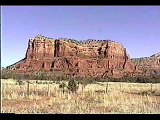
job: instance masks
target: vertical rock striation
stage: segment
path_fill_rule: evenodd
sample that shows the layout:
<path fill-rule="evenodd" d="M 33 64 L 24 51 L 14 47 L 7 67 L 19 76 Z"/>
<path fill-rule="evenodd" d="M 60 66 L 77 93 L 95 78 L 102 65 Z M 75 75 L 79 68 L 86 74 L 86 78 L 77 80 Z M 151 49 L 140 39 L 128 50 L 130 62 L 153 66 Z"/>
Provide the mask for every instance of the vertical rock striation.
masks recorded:
<path fill-rule="evenodd" d="M 17 73 L 32 73 L 42 71 L 51 71 L 53 74 L 58 75 L 68 75 L 84 77 L 92 76 L 97 77 L 97 76 L 102 77 L 120 77 L 126 74 L 127 73 L 131 73 L 135 71 L 135 66 L 131 61 L 129 56 L 127 53 L 126 48 L 125 48 L 120 44 L 110 40 L 87 40 L 83 42 L 81 42 L 71 39 L 55 39 L 49 38 L 39 35 L 34 38 L 30 39 L 29 38 L 28 47 L 26 53 L 26 55 L 24 59 L 12 65 L 7 67 L 7 68 L 16 72 Z"/>

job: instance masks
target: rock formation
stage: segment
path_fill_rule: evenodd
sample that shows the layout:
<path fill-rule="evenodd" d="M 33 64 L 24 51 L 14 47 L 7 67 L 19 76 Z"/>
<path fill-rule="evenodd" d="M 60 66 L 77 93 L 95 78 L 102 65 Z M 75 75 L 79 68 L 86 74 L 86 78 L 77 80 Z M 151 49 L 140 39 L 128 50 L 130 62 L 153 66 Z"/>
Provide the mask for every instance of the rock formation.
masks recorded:
<path fill-rule="evenodd" d="M 143 71 L 143 75 L 144 74 L 148 76 L 153 75 L 160 75 L 160 53 L 156 53 L 158 54 L 155 54 L 149 57 L 135 58 L 131 59 L 132 61 L 136 66 L 139 70 Z"/>
<path fill-rule="evenodd" d="M 110 40 L 87 40 L 82 42 L 71 39 L 55 39 L 49 38 L 39 35 L 34 38 L 30 39 L 29 38 L 28 46 L 25 58 L 16 63 L 12 65 L 7 67 L 7 69 L 13 70 L 14 72 L 19 73 L 36 73 L 40 71 L 44 71 L 49 72 L 49 71 L 58 76 L 59 75 L 67 75 L 85 77 L 91 76 L 98 77 L 96 76 L 103 77 L 120 77 L 126 74 L 133 73 L 135 70 L 135 66 L 132 62 L 125 48 L 120 44 Z"/>

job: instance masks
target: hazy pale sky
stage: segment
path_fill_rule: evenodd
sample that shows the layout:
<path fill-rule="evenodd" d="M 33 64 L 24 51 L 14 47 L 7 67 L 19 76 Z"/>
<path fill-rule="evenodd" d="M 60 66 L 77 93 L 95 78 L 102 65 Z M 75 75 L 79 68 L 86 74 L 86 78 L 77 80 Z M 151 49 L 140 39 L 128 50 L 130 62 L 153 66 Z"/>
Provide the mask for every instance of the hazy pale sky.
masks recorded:
<path fill-rule="evenodd" d="M 39 34 L 41 34 L 47 37 L 55 38 L 72 38 L 77 40 L 96 39 L 109 39 L 117 42 L 122 44 L 127 50 L 131 58 L 149 56 L 158 52 L 160 52 L 160 6 L 1 6 L 1 23 L 2 29 L 1 40 L 1 66 L 5 67 L 14 63 L 24 58 L 27 49 L 28 43 L 29 38 L 34 37 Z"/>

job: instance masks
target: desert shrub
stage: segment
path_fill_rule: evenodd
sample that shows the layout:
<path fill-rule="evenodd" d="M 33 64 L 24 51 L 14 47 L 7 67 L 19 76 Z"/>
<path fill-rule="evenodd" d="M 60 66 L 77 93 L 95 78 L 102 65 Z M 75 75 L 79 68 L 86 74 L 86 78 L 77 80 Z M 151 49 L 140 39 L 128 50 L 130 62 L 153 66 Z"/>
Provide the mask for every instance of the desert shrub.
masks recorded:
<path fill-rule="evenodd" d="M 24 77 L 22 78 L 28 80 L 31 79 L 31 75 L 27 74 L 25 74 L 21 77 Z"/>
<path fill-rule="evenodd" d="M 133 77 L 125 76 L 126 77 L 122 77 L 121 82 L 126 82 L 130 83 L 134 82 L 134 78 Z"/>
<path fill-rule="evenodd" d="M 112 82 L 118 82 L 120 81 L 116 78 L 109 78 L 109 81 Z"/>
<path fill-rule="evenodd" d="M 57 80 L 55 76 L 51 76 L 51 79 L 50 80 L 55 83 Z"/>
<path fill-rule="evenodd" d="M 137 77 L 137 78 L 136 82 L 141 83 L 142 81 L 140 77 Z"/>
<path fill-rule="evenodd" d="M 8 73 L 2 73 L 1 76 L 2 79 L 7 79 L 11 78 L 12 75 Z"/>
<path fill-rule="evenodd" d="M 1 70 L 1 78 L 3 79 L 7 79 L 12 78 L 13 74 L 11 71 L 5 70 Z"/>
<path fill-rule="evenodd" d="M 67 81 L 69 78 L 63 75 L 63 76 L 58 77 L 58 80 L 65 81 Z"/>
<path fill-rule="evenodd" d="M 87 78 L 82 78 L 78 80 L 77 80 L 80 84 L 84 85 L 96 83 L 96 82 L 95 78 L 89 77 Z"/>
<path fill-rule="evenodd" d="M 147 78 L 141 77 L 137 77 L 136 82 L 141 83 L 147 83 Z M 149 82 L 149 81 L 148 80 L 148 82 Z"/>
<path fill-rule="evenodd" d="M 160 83 L 160 75 L 153 75 L 148 81 L 152 83 Z"/>
<path fill-rule="evenodd" d="M 40 72 L 38 73 L 30 75 L 32 76 L 32 79 L 39 80 L 51 80 L 51 75 L 47 74 L 49 73 L 42 72 Z"/>
<path fill-rule="evenodd" d="M 88 77 L 88 79 L 87 77 L 85 81 L 88 83 L 86 84 L 91 84 L 96 83 L 95 78 L 91 77 Z"/>
<path fill-rule="evenodd" d="M 97 77 L 96 76 L 95 81 L 100 82 L 108 82 L 110 80 L 107 78 L 103 78 Z"/>
<path fill-rule="evenodd" d="M 64 88 L 66 85 L 63 81 L 59 86 L 59 88 Z"/>
<path fill-rule="evenodd" d="M 12 78 L 16 80 L 20 80 L 21 78 L 21 76 L 17 74 L 13 74 L 12 77 Z"/>
<path fill-rule="evenodd" d="M 47 77 L 45 73 L 41 73 L 40 76 L 40 80 L 46 80 L 47 78 Z"/>
<path fill-rule="evenodd" d="M 67 86 L 63 81 L 59 86 L 60 90 L 61 88 L 63 93 L 64 93 L 65 86 L 66 88 Z"/>
<path fill-rule="evenodd" d="M 75 79 L 70 79 L 68 83 L 68 90 L 73 93 L 77 93 L 76 92 L 78 89 L 77 81 L 73 80 Z"/>
<path fill-rule="evenodd" d="M 120 78 L 108 78 L 110 79 L 106 81 L 110 82 L 108 81 L 113 82 L 122 82 L 135 83 L 137 79 L 138 78 L 128 76 L 124 76 Z"/>
<path fill-rule="evenodd" d="M 25 85 L 25 82 L 23 80 L 19 80 L 19 78 L 16 82 L 16 84 L 21 85 Z"/>
<path fill-rule="evenodd" d="M 82 80 L 83 82 L 83 78 L 81 77 L 76 77 L 74 78 L 79 84 Z M 70 80 L 70 78 L 67 79 Z"/>

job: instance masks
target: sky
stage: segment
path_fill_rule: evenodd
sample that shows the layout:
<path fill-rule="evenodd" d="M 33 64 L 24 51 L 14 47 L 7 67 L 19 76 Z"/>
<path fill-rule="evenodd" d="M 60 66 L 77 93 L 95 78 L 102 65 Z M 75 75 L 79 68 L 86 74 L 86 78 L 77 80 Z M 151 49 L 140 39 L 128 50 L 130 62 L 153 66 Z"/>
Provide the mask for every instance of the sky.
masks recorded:
<path fill-rule="evenodd" d="M 5 67 L 14 63 L 24 58 L 27 49 L 28 43 L 29 38 L 33 38 L 39 34 L 56 39 L 59 38 L 72 38 L 77 40 L 96 39 L 105 39 L 103 40 L 109 39 L 117 42 L 122 44 L 127 50 L 131 58 L 146 57 L 156 53 L 160 52 L 160 6 L 2 6 L 1 9 L 1 67 Z"/>

